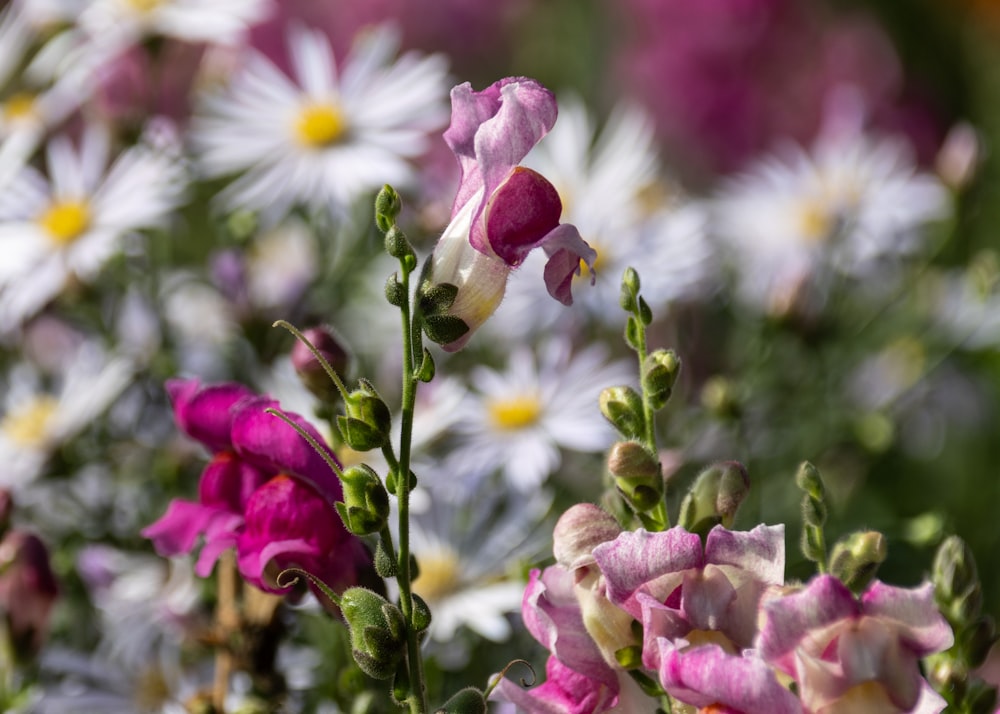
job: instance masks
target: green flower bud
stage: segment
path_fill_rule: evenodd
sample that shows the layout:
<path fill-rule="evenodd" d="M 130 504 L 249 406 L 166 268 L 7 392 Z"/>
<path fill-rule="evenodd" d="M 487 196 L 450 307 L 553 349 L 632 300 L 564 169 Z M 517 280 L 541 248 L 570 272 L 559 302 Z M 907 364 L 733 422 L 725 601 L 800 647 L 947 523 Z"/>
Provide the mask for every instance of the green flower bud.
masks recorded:
<path fill-rule="evenodd" d="M 743 465 L 735 461 L 728 461 L 711 465 L 700 473 L 682 503 L 679 516 L 679 525 L 691 532 L 703 535 L 716 525 L 720 524 L 727 528 L 731 528 L 739 507 L 749 492 L 750 484 L 749 477 Z"/>
<path fill-rule="evenodd" d="M 401 210 L 401 199 L 397 192 L 390 186 L 387 183 L 378 193 L 375 200 L 375 218 L 376 224 L 380 230 L 384 233 L 390 230 Z"/>
<path fill-rule="evenodd" d="M 991 648 L 998 640 L 995 623 L 992 617 L 986 616 L 977 619 L 968 626 L 959 630 L 956 637 L 959 650 L 965 654 L 965 660 L 970 668 L 977 668 L 983 664 Z"/>
<path fill-rule="evenodd" d="M 602 391 L 599 398 L 599 406 L 604 417 L 626 438 L 634 439 L 643 437 L 645 432 L 645 421 L 642 398 L 635 390 L 627 386 L 608 387 Z"/>
<path fill-rule="evenodd" d="M 640 289 L 640 282 L 638 273 L 633 267 L 627 267 L 623 274 L 621 285 L 620 300 L 620 304 L 623 310 L 627 312 L 634 312 L 636 309 L 636 298 Z"/>
<path fill-rule="evenodd" d="M 487 710 L 487 704 L 483 692 L 476 688 L 472 687 L 468 687 L 461 690 L 454 695 L 440 708 L 436 710 L 435 714 L 486 714 Z"/>
<path fill-rule="evenodd" d="M 657 506 L 662 498 L 664 484 L 660 464 L 657 458 L 641 444 L 635 441 L 619 441 L 609 451 L 607 462 L 608 471 L 614 479 L 615 485 L 629 503 L 638 511 L 647 511 Z"/>
<path fill-rule="evenodd" d="M 435 375 L 436 369 L 434 360 L 429 350 L 424 347 L 421 362 L 415 375 L 419 380 L 425 383 L 432 381 Z"/>
<path fill-rule="evenodd" d="M 348 395 L 345 406 L 347 414 L 337 418 L 338 425 L 345 443 L 351 448 L 357 451 L 366 451 L 381 447 L 388 442 L 391 426 L 391 415 L 388 407 L 368 381 L 360 380 L 358 389 Z"/>
<path fill-rule="evenodd" d="M 419 634 L 427 630 L 431 622 L 432 616 L 430 609 L 425 600 L 415 593 L 411 593 L 413 608 L 413 628 Z"/>
<path fill-rule="evenodd" d="M 386 524 L 389 516 L 389 503 L 388 494 L 377 474 L 367 465 L 362 464 L 351 467 L 344 472 L 341 478 L 344 501 L 334 504 L 348 531 L 356 535 L 366 535 L 379 532 Z"/>
<path fill-rule="evenodd" d="M 702 405 L 715 417 L 721 419 L 734 419 L 738 417 L 741 411 L 738 393 L 732 382 L 723 376 L 716 376 L 707 380 L 702 388 L 700 396 Z"/>
<path fill-rule="evenodd" d="M 341 597 L 340 608 L 349 629 L 352 653 L 361 670 L 375 679 L 388 679 L 393 676 L 405 653 L 405 621 L 398 608 L 373 591 L 358 587 L 352 587 L 345 591 Z"/>
<path fill-rule="evenodd" d="M 400 260 L 413 259 L 415 262 L 415 253 L 404 232 L 398 226 L 392 225 L 385 234 L 384 241 L 385 250 L 391 256 Z"/>
<path fill-rule="evenodd" d="M 823 500 L 825 496 L 825 488 L 819 473 L 815 466 L 809 462 L 803 462 L 799 467 L 795 477 L 795 482 L 799 489 L 804 491 L 812 498 L 818 500 Z"/>
<path fill-rule="evenodd" d="M 643 365 L 642 385 L 648 396 L 651 406 L 655 409 L 660 409 L 665 406 L 669 398 L 680 371 L 680 361 L 675 352 L 661 349 L 655 351 L 647 356 Z"/>
<path fill-rule="evenodd" d="M 384 290 L 386 299 L 390 304 L 396 307 L 401 307 L 406 301 L 407 296 L 405 287 L 398 279 L 397 275 L 394 273 L 387 279 Z"/>
<path fill-rule="evenodd" d="M 855 593 L 861 593 L 875 576 L 878 569 L 887 556 L 887 541 L 883 535 L 876 531 L 863 531 L 850 534 L 836 543 L 831 551 L 829 568 L 831 573 Z"/>
<path fill-rule="evenodd" d="M 381 577 L 385 579 L 394 579 L 398 573 L 398 562 L 388 553 L 380 539 L 376 547 L 374 558 L 374 565 L 376 573 Z"/>
<path fill-rule="evenodd" d="M 932 577 L 935 587 L 935 594 L 939 603 L 945 610 L 950 610 L 955 600 L 965 597 L 972 591 L 979 589 L 978 569 L 972 552 L 964 540 L 953 534 L 944 540 L 937 549 L 932 569 Z M 972 616 L 979 615 L 976 611 Z M 966 620 L 956 620 L 961 623 Z"/>

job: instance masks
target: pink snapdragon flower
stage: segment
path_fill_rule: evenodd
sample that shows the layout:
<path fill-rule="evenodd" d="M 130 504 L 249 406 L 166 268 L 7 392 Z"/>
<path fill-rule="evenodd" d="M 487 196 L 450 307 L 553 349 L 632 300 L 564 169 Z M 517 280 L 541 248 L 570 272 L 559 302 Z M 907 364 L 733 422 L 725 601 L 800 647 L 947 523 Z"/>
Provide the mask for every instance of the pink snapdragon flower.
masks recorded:
<path fill-rule="evenodd" d="M 953 645 L 953 631 L 936 607 L 930 582 L 912 590 L 890 586 L 877 580 L 858 598 L 834 576 L 820 575 L 799 591 L 784 597 L 766 598 L 762 605 L 764 614 L 757 646 L 762 657 L 774 667 L 795 680 L 806 712 L 830 714 L 864 711 L 938 713 L 947 705 L 920 674 L 919 659 Z"/>
<path fill-rule="evenodd" d="M 731 531 L 717 525 L 708 535 L 703 549 L 699 536 L 678 527 L 654 534 L 643 530 L 622 533 L 615 540 L 598 545 L 592 553 L 605 580 L 608 599 L 642 622 L 644 630 L 643 664 L 652 671 L 661 668 L 659 638 L 674 642 L 682 638 L 690 646 L 714 642 L 732 655 L 752 645 L 757 629 L 757 610 L 766 588 L 782 584 L 784 576 L 784 526 L 759 526 L 748 532 Z"/>
<path fill-rule="evenodd" d="M 221 552 L 235 547 L 240 573 L 247 581 L 268 592 L 288 592 L 288 587 L 278 587 L 277 574 L 288 567 L 300 567 L 337 590 L 355 584 L 371 563 L 371 555 L 359 540 L 347 533 L 333 505 L 342 498 L 340 482 L 323 457 L 292 427 L 267 411 L 278 408 L 278 402 L 235 383 L 202 386 L 195 380 L 171 380 L 167 385 L 178 423 L 185 432 L 210 448 L 215 453 L 201 476 L 198 502 L 174 499 L 163 517 L 142 531 L 161 555 L 170 556 L 191 552 L 203 538 L 203 545 L 194 572 L 207 578 Z M 301 416 L 285 411 L 285 415 L 310 435 L 334 462 L 335 457 L 318 432 Z"/>
<path fill-rule="evenodd" d="M 571 285 L 573 276 L 580 273 L 581 260 L 592 268 L 597 255 L 572 225 L 558 223 L 563 208 L 556 188 L 537 172 L 517 165 L 554 125 L 557 109 L 554 94 L 533 80 L 522 78 L 506 78 L 477 93 L 466 83 L 452 89 L 452 120 L 443 137 L 460 164 L 461 178 L 449 223 L 438 243 L 425 273 L 423 293 L 436 285 L 449 284 L 458 289 L 452 303 L 432 311 L 425 324 L 432 326 L 435 318 L 446 317 L 463 321 L 465 329 L 430 336 L 450 351 L 461 349 L 475 330 L 492 314 L 502 300 L 509 275 L 533 249 L 541 247 L 549 257 L 543 276 L 550 295 L 566 305 L 572 304 Z"/>

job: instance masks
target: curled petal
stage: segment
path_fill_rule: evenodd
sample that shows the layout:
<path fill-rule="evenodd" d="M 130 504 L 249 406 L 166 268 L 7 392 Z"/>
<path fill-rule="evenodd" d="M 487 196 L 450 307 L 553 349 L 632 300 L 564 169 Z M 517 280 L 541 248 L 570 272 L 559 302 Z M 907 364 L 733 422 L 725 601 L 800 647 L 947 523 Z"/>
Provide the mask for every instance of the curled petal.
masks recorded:
<path fill-rule="evenodd" d="M 237 514 L 225 509 L 175 498 L 169 505 L 165 514 L 155 522 L 141 531 L 142 536 L 151 540 L 157 553 L 162 556 L 168 557 L 192 552 L 197 544 L 199 536 L 204 536 L 205 542 L 196 571 L 202 578 L 209 574 L 219 554 L 235 543 L 236 535 L 243 526 L 244 520 L 242 514 Z"/>
<path fill-rule="evenodd" d="M 559 224 L 562 206 L 558 193 L 546 179 L 535 171 L 522 167 L 514 167 L 503 182 L 488 199 L 484 214 L 487 239 L 491 250 L 509 266 L 514 267 L 520 265 L 529 252 L 540 245 Z"/>
<path fill-rule="evenodd" d="M 560 224 L 543 239 L 542 246 L 549 258 L 546 264 L 543 277 L 549 294 L 564 305 L 572 305 L 571 289 L 573 277 L 580 274 L 581 263 L 587 266 L 591 276 L 591 285 L 596 281 L 594 266 L 597 256 L 596 251 L 583 240 L 575 226 L 571 224 Z"/>
<path fill-rule="evenodd" d="M 728 654 L 716 645 L 706 645 L 682 651 L 662 637 L 658 642 L 660 653 L 659 675 L 661 683 L 669 694 L 681 701 L 699 707 L 717 707 L 721 710 L 733 712 L 780 714 L 801 714 L 802 707 L 796 696 L 778 682 L 772 669 L 756 655 L 741 656 Z"/>
<path fill-rule="evenodd" d="M 751 573 L 764 585 L 781 585 L 784 580 L 785 563 L 784 542 L 784 525 L 767 526 L 762 524 L 749 531 L 732 531 L 716 525 L 706 539 L 705 553 L 707 562 L 718 565 L 731 565 Z"/>
<path fill-rule="evenodd" d="M 697 535 L 676 527 L 663 532 L 651 533 L 643 529 L 632 532 L 623 532 L 615 540 L 601 544 L 594 549 L 593 555 L 607 582 L 607 592 L 609 600 L 624 609 L 637 619 L 641 618 L 641 607 L 635 598 L 637 592 L 644 592 L 663 602 L 682 584 L 684 571 L 693 568 L 699 568 L 704 564 L 701 541 Z"/>
<path fill-rule="evenodd" d="M 231 448 L 230 430 L 233 416 L 232 411 L 234 406 L 242 400 L 254 395 L 250 389 L 238 383 L 225 383 L 214 385 L 202 386 L 198 380 L 172 379 L 166 382 L 166 389 L 173 405 L 175 420 L 183 431 L 216 452 Z"/>
<path fill-rule="evenodd" d="M 947 649 L 952 646 L 954 639 L 953 632 L 935 604 L 933 585 L 928 582 L 915 589 L 900 588 L 888 585 L 876 580 L 861 597 L 864 615 L 874 617 L 891 626 L 898 634 L 903 643 L 919 657 Z"/>

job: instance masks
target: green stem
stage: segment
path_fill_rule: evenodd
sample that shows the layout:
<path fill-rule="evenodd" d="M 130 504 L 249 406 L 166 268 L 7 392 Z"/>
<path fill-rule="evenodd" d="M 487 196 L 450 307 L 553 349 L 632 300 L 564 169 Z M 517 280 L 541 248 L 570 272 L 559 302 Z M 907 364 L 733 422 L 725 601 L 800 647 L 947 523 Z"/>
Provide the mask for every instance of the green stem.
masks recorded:
<path fill-rule="evenodd" d="M 411 585 L 409 530 L 410 458 L 414 412 L 418 383 L 414 375 L 413 339 L 409 295 L 409 272 L 404 265 L 401 271 L 405 298 L 401 306 L 403 334 L 402 403 L 401 431 L 396 483 L 399 522 L 398 569 L 397 579 L 400 593 L 400 607 L 407 624 L 407 649 L 411 694 L 409 698 L 410 711 L 414 714 L 422 714 L 428 710 L 422 667 L 421 655 L 413 620 L 413 603 Z"/>
<path fill-rule="evenodd" d="M 657 454 L 655 419 L 655 411 L 651 405 L 647 388 L 640 377 L 645 431 L 644 436 L 645 445 L 652 454 Z M 664 494 L 655 508 L 641 519 L 646 529 L 659 531 L 666 530 L 670 527 L 670 520 L 666 505 L 666 495 Z M 639 374 L 642 376 L 647 356 L 646 328 L 637 311 L 635 318 L 639 333 L 637 352 L 639 364 Z"/>

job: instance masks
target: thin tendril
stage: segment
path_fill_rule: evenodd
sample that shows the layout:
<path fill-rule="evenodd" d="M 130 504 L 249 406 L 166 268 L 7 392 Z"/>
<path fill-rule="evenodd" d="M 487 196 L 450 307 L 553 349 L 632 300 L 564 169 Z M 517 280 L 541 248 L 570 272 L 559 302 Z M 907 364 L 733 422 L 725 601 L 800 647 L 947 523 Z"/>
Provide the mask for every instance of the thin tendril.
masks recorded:
<path fill-rule="evenodd" d="M 537 675 L 534 669 L 530 663 L 523 659 L 514 659 L 506 665 L 490 684 L 484 692 L 484 698 L 488 698 L 492 692 L 499 684 L 502 679 L 504 679 L 508 671 L 516 664 L 523 664 L 528 668 L 531 674 L 531 682 L 526 681 L 523 677 L 519 679 L 520 686 L 526 689 L 535 685 L 537 681 Z"/>
<path fill-rule="evenodd" d="M 345 386 L 339 376 L 327 360 L 302 332 L 285 320 L 276 320 L 271 327 L 282 327 L 287 330 L 306 346 L 315 358 L 319 361 L 321 365 L 335 385 L 345 402 L 348 400 L 348 393 Z"/>
<path fill-rule="evenodd" d="M 340 466 L 334 459 L 320 444 L 316 439 L 284 413 L 277 409 L 270 407 L 263 410 L 267 413 L 278 417 L 291 427 L 310 444 L 315 451 L 319 454 L 338 477 L 343 477 L 343 472 Z"/>

